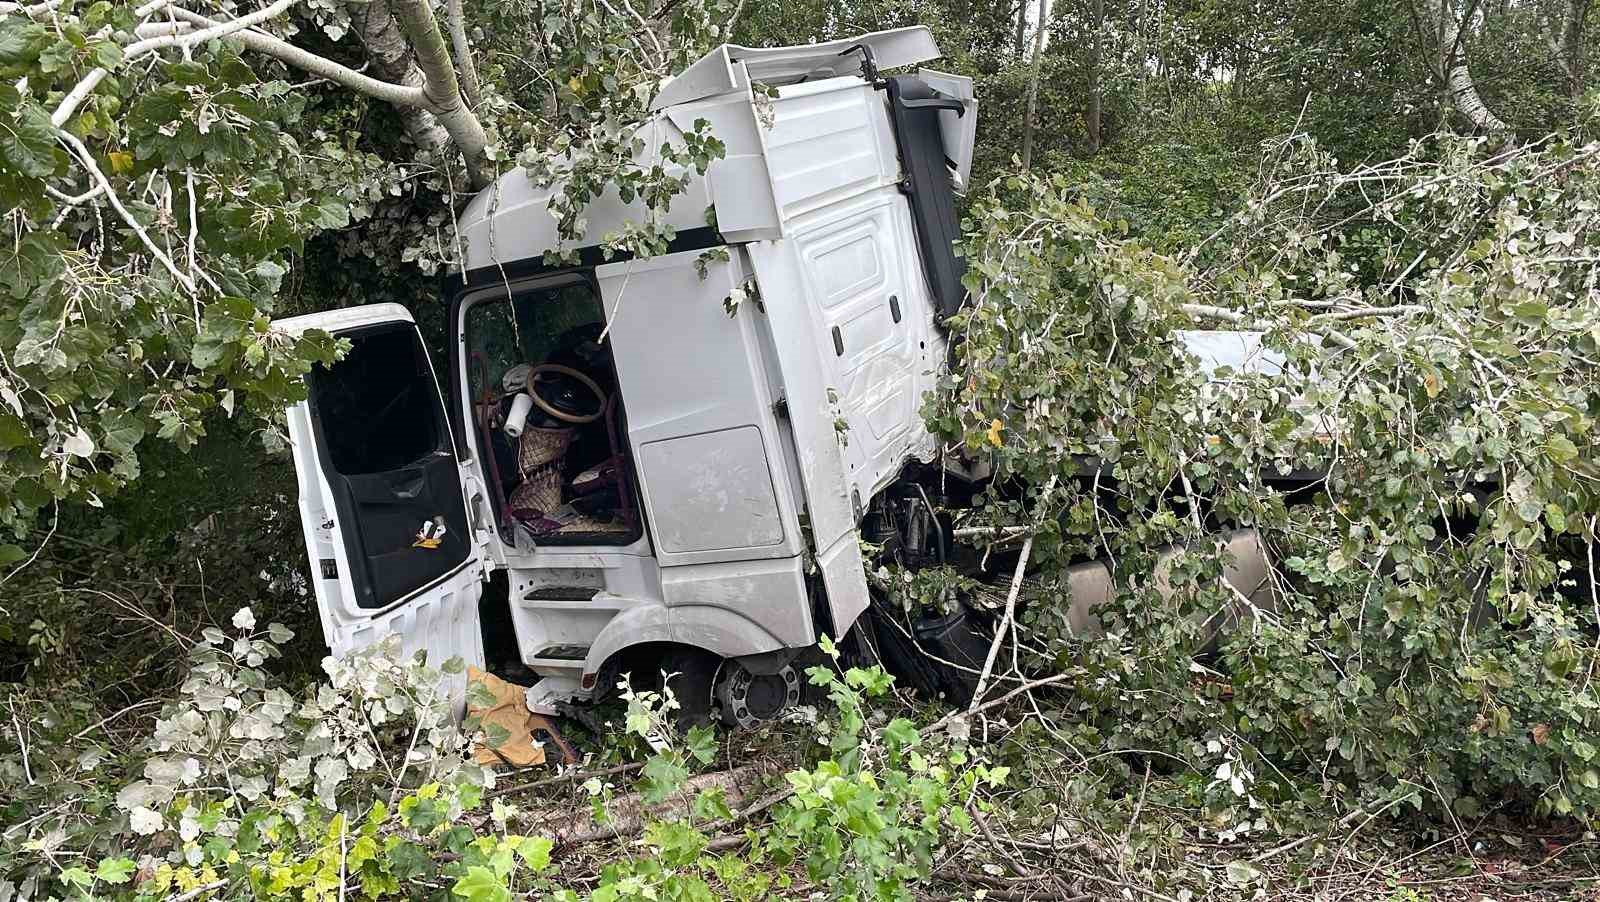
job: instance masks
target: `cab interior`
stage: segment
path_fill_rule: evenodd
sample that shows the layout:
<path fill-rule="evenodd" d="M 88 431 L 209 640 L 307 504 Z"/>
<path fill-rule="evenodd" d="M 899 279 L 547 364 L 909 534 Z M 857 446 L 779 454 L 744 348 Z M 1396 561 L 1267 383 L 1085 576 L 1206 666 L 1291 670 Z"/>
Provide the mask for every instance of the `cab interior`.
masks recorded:
<path fill-rule="evenodd" d="M 485 469 L 503 540 L 515 547 L 575 545 L 628 545 L 642 536 L 642 520 L 627 441 L 627 425 L 599 296 L 591 281 L 576 274 L 469 300 L 464 316 L 465 382 L 478 446 L 486 450 Z"/>

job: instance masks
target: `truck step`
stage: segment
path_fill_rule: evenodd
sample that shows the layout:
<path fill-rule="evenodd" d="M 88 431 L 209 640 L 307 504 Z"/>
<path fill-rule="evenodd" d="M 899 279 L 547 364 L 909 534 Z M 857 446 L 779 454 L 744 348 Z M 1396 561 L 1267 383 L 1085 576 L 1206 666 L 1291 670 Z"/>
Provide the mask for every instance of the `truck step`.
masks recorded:
<path fill-rule="evenodd" d="M 601 591 L 599 588 L 586 586 L 558 586 L 552 585 L 536 587 L 525 594 L 525 600 L 536 601 L 588 601 Z"/>
<path fill-rule="evenodd" d="M 561 644 L 544 647 L 533 655 L 534 660 L 542 662 L 581 662 L 586 658 L 589 651 L 589 646 L 574 644 Z"/>

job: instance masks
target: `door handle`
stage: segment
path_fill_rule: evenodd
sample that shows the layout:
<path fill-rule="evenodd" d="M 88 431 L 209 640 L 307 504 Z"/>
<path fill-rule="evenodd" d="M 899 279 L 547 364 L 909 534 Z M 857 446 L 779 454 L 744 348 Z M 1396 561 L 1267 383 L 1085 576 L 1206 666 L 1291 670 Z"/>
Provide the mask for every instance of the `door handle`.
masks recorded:
<path fill-rule="evenodd" d="M 836 356 L 844 356 L 844 343 L 841 331 L 836 324 L 831 331 L 833 343 L 836 351 Z"/>

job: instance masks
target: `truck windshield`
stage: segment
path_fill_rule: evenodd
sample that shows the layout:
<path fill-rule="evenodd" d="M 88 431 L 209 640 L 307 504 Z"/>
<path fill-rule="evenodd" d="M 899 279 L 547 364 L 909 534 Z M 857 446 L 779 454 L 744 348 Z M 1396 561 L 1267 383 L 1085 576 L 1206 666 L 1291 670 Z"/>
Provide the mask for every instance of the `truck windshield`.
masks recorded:
<path fill-rule="evenodd" d="M 548 360 L 566 347 L 576 344 L 580 333 L 598 334 L 603 325 L 602 311 L 590 285 L 582 280 L 559 285 L 516 292 L 511 300 L 481 301 L 468 308 L 466 324 L 467 347 L 474 366 L 469 370 L 470 384 L 475 396 L 484 391 L 484 378 L 492 379 L 497 387 L 505 372 L 521 364 Z"/>

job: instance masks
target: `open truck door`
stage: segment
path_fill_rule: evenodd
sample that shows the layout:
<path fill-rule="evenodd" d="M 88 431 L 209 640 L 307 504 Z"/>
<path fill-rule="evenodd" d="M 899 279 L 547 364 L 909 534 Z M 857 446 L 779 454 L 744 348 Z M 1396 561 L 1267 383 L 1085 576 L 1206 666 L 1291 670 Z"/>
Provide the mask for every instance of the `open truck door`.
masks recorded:
<path fill-rule="evenodd" d="M 296 333 L 318 328 L 351 342 L 348 354 L 330 368 L 319 367 L 307 376 L 309 398 L 287 409 L 287 421 L 299 486 L 299 507 L 325 639 L 336 656 L 343 656 L 398 632 L 407 651 L 425 650 L 434 667 L 454 656 L 481 668 L 483 656 L 478 607 L 484 568 L 463 493 L 463 476 L 438 383 L 420 333 L 407 309 L 395 304 L 379 304 L 295 317 L 275 323 L 277 328 Z M 458 677 L 451 694 L 464 697 L 464 682 Z"/>

